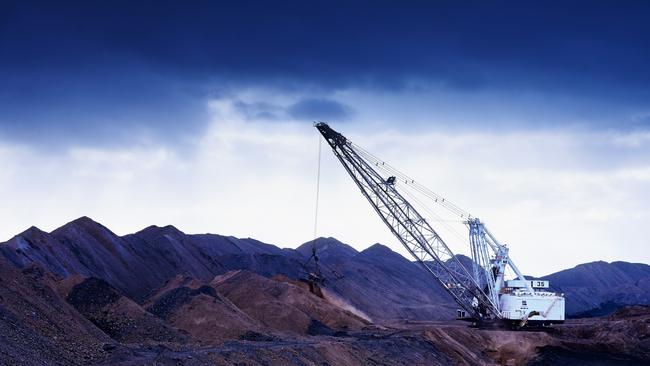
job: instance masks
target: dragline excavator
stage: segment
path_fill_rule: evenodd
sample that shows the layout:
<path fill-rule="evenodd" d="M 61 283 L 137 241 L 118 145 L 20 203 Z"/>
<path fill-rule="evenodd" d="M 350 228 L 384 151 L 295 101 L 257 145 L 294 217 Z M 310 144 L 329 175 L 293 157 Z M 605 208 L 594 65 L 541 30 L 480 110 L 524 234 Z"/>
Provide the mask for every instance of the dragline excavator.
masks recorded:
<path fill-rule="evenodd" d="M 549 281 L 526 279 L 509 256 L 509 248 L 498 241 L 481 221 L 418 183 L 355 144 L 323 122 L 316 122 L 315 126 L 329 145 L 335 155 L 385 224 L 406 249 L 417 261 L 459 305 L 458 318 L 481 324 L 491 323 L 501 320 L 516 328 L 563 323 L 565 315 L 565 300 L 563 295 L 548 291 Z M 466 268 L 428 221 L 415 209 L 427 208 L 413 192 L 440 205 L 461 219 L 469 230 L 469 243 L 472 261 L 471 268 Z M 513 279 L 505 279 L 507 267 L 515 273 Z M 410 197 L 411 202 L 404 197 Z"/>

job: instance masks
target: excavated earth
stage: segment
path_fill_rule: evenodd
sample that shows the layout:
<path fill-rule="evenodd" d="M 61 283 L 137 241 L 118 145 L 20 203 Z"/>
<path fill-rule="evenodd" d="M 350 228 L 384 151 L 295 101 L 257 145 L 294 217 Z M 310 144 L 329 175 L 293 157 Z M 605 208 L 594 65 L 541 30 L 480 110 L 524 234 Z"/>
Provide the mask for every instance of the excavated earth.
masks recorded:
<path fill-rule="evenodd" d="M 607 317 L 573 320 L 543 331 L 476 330 L 465 323 L 452 321 L 370 322 L 328 300 L 312 294 L 304 287 L 282 278 L 271 279 L 246 271 L 233 271 L 216 277 L 206 284 L 194 279 L 174 277 L 143 305 L 136 304 L 103 280 L 93 278 L 57 279 L 36 266 L 19 271 L 3 264 L 0 285 L 0 364 L 9 365 L 53 364 L 58 365 L 418 365 L 581 365 L 637 365 L 650 361 L 650 307 L 632 307 L 623 309 Z"/>
<path fill-rule="evenodd" d="M 290 338 L 228 341 L 218 346 L 191 350 L 174 350 L 166 347 L 124 348 L 114 351 L 104 364 L 129 365 L 151 364 L 174 365 L 423 365 L 640 365 L 649 363 L 648 327 L 650 323 L 650 308 L 636 309 L 644 314 L 632 317 L 623 315 L 612 318 L 575 321 L 543 331 L 484 330 L 453 322 L 440 322 L 394 325 L 390 327 L 369 326 L 357 331 L 348 331 L 329 336 L 294 337 Z M 590 333 L 595 338 L 586 338 Z"/>
<path fill-rule="evenodd" d="M 568 320 L 565 324 L 542 330 L 514 331 L 502 329 L 476 329 L 465 323 L 449 320 L 453 307 L 444 293 L 414 264 L 378 243 L 362 252 L 331 239 L 322 239 L 320 259 L 329 282 L 318 295 L 310 292 L 302 265 L 308 257 L 308 246 L 289 251 L 252 240 L 206 235 L 187 236 L 173 227 L 152 227 L 122 238 L 88 218 L 82 218 L 48 234 L 33 227 L 0 247 L 0 365 L 637 365 L 650 363 L 650 306 L 627 306 L 607 316 Z M 638 300 L 646 299 L 638 294 L 646 282 L 638 281 L 631 294 Z"/>

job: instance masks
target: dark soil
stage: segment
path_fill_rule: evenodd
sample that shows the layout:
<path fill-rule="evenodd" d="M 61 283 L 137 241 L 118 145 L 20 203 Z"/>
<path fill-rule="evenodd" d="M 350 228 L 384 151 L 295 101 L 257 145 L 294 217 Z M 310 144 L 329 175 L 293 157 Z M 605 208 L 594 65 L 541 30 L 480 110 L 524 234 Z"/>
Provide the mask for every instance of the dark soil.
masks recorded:
<path fill-rule="evenodd" d="M 81 283 L 73 287 L 73 288 L 66 298 L 67 302 L 74 306 L 79 311 L 82 313 L 93 313 L 98 311 L 105 306 L 115 302 L 121 297 L 121 294 L 105 281 L 97 278 L 89 278 Z"/>
<path fill-rule="evenodd" d="M 215 289 L 209 286 L 204 285 L 197 289 L 193 289 L 186 287 L 180 287 L 167 292 L 157 300 L 154 304 L 147 308 L 148 311 L 157 316 L 163 319 L 168 319 L 170 315 L 183 305 L 187 303 L 194 297 L 201 294 L 205 294 L 219 300 L 219 297 Z"/>
<path fill-rule="evenodd" d="M 184 334 L 168 325 L 143 309 L 136 303 L 120 294 L 117 290 L 105 281 L 94 278 L 89 278 L 74 286 L 67 297 L 67 301 L 78 311 L 109 336 L 117 341 L 129 343 L 138 343 L 151 341 L 160 342 L 174 342 L 185 343 L 187 338 Z"/>
<path fill-rule="evenodd" d="M 615 355 L 581 351 L 572 350 L 568 350 L 564 348 L 551 346 L 544 346 L 539 351 L 539 356 L 527 365 L 532 366 L 553 365 L 560 366 L 636 366 L 650 363 L 650 360 L 644 360 L 628 358 L 622 358 Z"/>

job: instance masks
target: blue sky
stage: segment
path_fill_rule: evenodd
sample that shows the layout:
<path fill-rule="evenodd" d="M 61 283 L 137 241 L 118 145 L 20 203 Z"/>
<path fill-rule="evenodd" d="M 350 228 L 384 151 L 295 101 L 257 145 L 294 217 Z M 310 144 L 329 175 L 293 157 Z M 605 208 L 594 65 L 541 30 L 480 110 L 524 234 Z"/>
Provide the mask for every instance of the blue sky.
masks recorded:
<path fill-rule="evenodd" d="M 189 232 L 214 232 L 252 237 L 290 247 L 310 239 L 317 137 L 311 121 L 324 120 L 428 186 L 492 223 L 493 230 L 521 251 L 531 273 L 541 274 L 594 259 L 650 262 L 646 239 L 638 228 L 650 219 L 645 203 L 650 202 L 650 4 L 644 1 L 485 2 L 481 1 L 349 2 L 239 2 L 103 1 L 61 2 L 5 1 L 0 4 L 0 189 L 3 203 L 1 237 L 5 239 L 33 224 L 48 230 L 80 215 L 89 215 L 123 234 L 153 223 L 172 223 Z M 341 169 L 326 154 L 321 231 L 362 248 L 379 240 L 399 249 Z M 549 265 L 525 259 L 538 250 L 567 254 Z M 344 204 L 347 212 L 336 212 Z"/>

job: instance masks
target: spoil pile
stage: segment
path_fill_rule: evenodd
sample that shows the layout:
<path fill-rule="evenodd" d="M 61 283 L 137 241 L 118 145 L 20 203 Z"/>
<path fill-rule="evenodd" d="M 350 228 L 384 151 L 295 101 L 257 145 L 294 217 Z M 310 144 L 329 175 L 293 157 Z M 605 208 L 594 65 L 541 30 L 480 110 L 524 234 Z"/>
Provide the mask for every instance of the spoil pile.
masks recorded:
<path fill-rule="evenodd" d="M 267 327 L 292 334 L 304 335 L 331 334 L 339 330 L 358 329 L 368 325 L 367 321 L 313 294 L 306 289 L 290 283 L 267 278 L 248 271 L 232 271 L 217 277 L 210 284 L 236 305 L 241 310 Z"/>
<path fill-rule="evenodd" d="M 73 287 L 65 299 L 80 313 L 90 320 L 100 329 L 112 338 L 120 342 L 129 343 L 137 343 L 146 341 L 161 342 L 171 342 L 184 343 L 187 337 L 177 330 L 168 325 L 163 321 L 145 310 L 139 305 L 123 295 L 104 280 L 89 277 Z"/>
<path fill-rule="evenodd" d="M 193 342 L 201 344 L 216 344 L 228 339 L 236 339 L 253 334 L 260 334 L 263 330 L 259 323 L 244 313 L 212 287 L 207 285 L 201 285 L 199 281 L 191 280 L 187 281 L 173 281 L 165 286 L 162 291 L 155 295 L 149 303 L 147 310 L 176 328 L 183 330 L 190 335 Z"/>
<path fill-rule="evenodd" d="M 22 365 L 49 364 L 84 365 L 104 357 L 103 345 L 112 341 L 61 298 L 51 285 L 52 278 L 39 267 L 29 267 L 21 271 L 0 258 L 0 364 Z"/>

